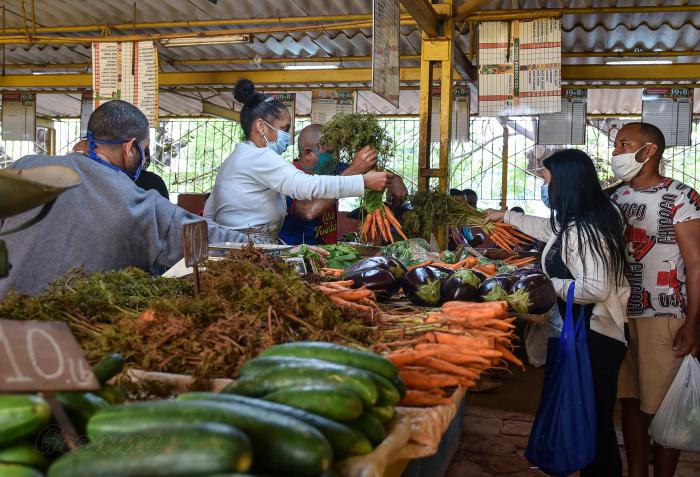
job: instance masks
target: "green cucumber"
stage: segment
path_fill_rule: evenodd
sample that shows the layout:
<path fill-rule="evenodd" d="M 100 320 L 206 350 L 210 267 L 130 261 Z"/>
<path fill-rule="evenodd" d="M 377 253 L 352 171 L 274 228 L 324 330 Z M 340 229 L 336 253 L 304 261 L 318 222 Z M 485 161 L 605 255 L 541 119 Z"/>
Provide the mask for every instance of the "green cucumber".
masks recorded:
<path fill-rule="evenodd" d="M 392 382 L 393 386 L 396 388 L 399 393 L 401 399 L 403 399 L 404 398 L 406 394 L 407 388 L 405 383 L 401 377 L 397 375 Z"/>
<path fill-rule="evenodd" d="M 274 356 L 272 357 L 259 357 L 249 361 L 241 368 L 240 375 L 245 377 L 258 372 L 274 369 L 280 366 L 290 367 L 294 369 L 307 369 L 311 370 L 322 369 L 334 369 L 347 375 L 356 374 L 360 373 L 372 379 L 377 389 L 378 393 L 376 404 L 381 406 L 397 404 L 400 400 L 400 396 L 398 392 L 391 382 L 379 375 L 373 372 L 345 365 L 327 362 L 319 359 L 291 357 L 283 357 Z"/>
<path fill-rule="evenodd" d="M 212 422 L 230 425 L 238 428 L 247 434 L 253 446 L 255 471 L 289 473 L 295 475 L 317 475 L 329 468 L 332 460 L 332 451 L 327 441 L 317 429 L 295 418 L 276 412 L 261 409 L 247 404 L 204 401 L 154 401 L 111 407 L 97 413 L 88 424 L 88 438 L 93 439 L 131 433 L 167 424 L 176 425 L 191 423 Z"/>
<path fill-rule="evenodd" d="M 361 400 L 353 393 L 337 386 L 325 385 L 317 385 L 315 386 L 297 386 L 281 389 L 265 395 L 263 399 L 299 408 L 315 414 L 320 415 L 339 422 L 348 422 L 356 419 L 363 413 L 363 405 Z"/>
<path fill-rule="evenodd" d="M 184 426 L 158 427 L 128 435 L 104 437 L 97 439 L 76 451 L 65 455 L 56 461 L 49 470 L 48 477 L 93 477 L 102 475 L 112 477 L 133 477 L 182 476 L 229 472 L 246 472 L 250 468 L 252 461 L 252 452 L 249 440 L 241 431 L 229 425 L 209 423 L 201 423 Z"/>
<path fill-rule="evenodd" d="M 71 392 L 63 392 L 55 394 L 58 402 L 64 407 L 69 418 L 79 432 L 84 433 L 87 423 L 92 416 L 99 411 L 109 406 L 109 403 L 102 398 L 93 393 Z"/>
<path fill-rule="evenodd" d="M 261 356 L 284 356 L 306 358 L 313 358 L 354 367 L 373 372 L 389 380 L 397 376 L 398 370 L 394 364 L 381 356 L 373 353 L 326 342 L 293 342 L 270 347 L 261 353 Z"/>
<path fill-rule="evenodd" d="M 200 400 L 220 402 L 246 404 L 267 410 L 284 414 L 300 420 L 318 429 L 324 436 L 332 447 L 335 459 L 342 459 L 353 456 L 366 454 L 372 451 L 372 445 L 363 434 L 342 424 L 297 408 L 286 405 L 249 397 L 230 394 L 199 392 L 193 392 L 180 395 L 177 400 Z"/>
<path fill-rule="evenodd" d="M 393 384 L 388 380 L 374 373 L 369 373 L 377 388 L 378 392 L 378 398 L 375 404 L 378 406 L 394 406 L 398 404 L 401 399 L 399 392 Z"/>
<path fill-rule="evenodd" d="M 311 364 L 302 365 L 298 362 L 301 358 L 280 358 L 257 358 L 248 362 L 241 371 L 241 377 L 223 391 L 231 393 L 259 397 L 281 389 L 293 386 L 325 384 L 334 384 L 354 392 L 368 408 L 376 403 L 378 396 L 377 386 L 369 373 L 363 370 L 321 361 Z"/>
<path fill-rule="evenodd" d="M 119 387 L 111 385 L 104 385 L 101 390 L 95 393 L 96 395 L 100 397 L 106 401 L 111 405 L 115 405 L 124 403 L 126 401 L 126 397 L 123 392 Z"/>
<path fill-rule="evenodd" d="M 0 447 L 3 447 L 14 442 L 20 441 L 28 437 L 32 437 L 48 424 L 51 418 L 51 410 L 47 402 L 43 399 L 35 395 L 25 394 L 2 394 L 0 397 Z"/>
<path fill-rule="evenodd" d="M 368 411 L 383 424 L 387 424 L 394 419 L 396 415 L 396 411 L 394 406 L 375 406 Z"/>
<path fill-rule="evenodd" d="M 15 464 L 8 464 L 0 463 L 0 476 L 5 477 L 43 477 L 42 473 L 32 467 Z"/>
<path fill-rule="evenodd" d="M 47 459 L 42 453 L 38 451 L 33 443 L 29 442 L 22 442 L 6 448 L 0 449 L 0 463 L 25 465 L 39 469 L 44 469 L 48 463 Z"/>
<path fill-rule="evenodd" d="M 100 385 L 104 385 L 111 379 L 117 375 L 123 370 L 125 363 L 124 357 L 118 353 L 110 353 L 104 357 L 96 364 L 92 367 L 92 371 Z"/>
<path fill-rule="evenodd" d="M 379 445 L 386 437 L 386 432 L 381 422 L 369 412 L 365 412 L 364 414 L 350 425 L 352 427 L 362 432 L 370 441 L 375 446 Z"/>

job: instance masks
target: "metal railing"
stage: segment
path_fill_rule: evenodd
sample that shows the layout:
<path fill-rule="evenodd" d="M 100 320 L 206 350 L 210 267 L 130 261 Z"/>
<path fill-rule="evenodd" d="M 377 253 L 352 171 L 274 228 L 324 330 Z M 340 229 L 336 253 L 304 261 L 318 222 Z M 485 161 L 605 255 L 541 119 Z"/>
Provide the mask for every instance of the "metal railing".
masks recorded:
<path fill-rule="evenodd" d="M 221 119 L 162 120 L 159 127 L 151 130 L 152 170 L 163 177 L 171 193 L 209 192 L 213 186 L 219 167 L 243 138 L 239 123 Z M 451 187 L 476 191 L 482 207 L 498 207 L 501 198 L 503 137 L 503 122 L 496 118 L 472 118 L 468 140 L 452 142 L 450 163 Z M 543 159 L 553 152 L 566 146 L 547 147 L 536 144 L 536 119 L 525 117 L 505 121 L 508 128 L 508 173 L 507 205 L 512 206 L 519 205 L 531 213 L 547 211 L 540 202 L 540 171 Z M 388 161 L 389 169 L 401 175 L 410 190 L 415 190 L 418 176 L 419 123 L 417 118 L 410 117 L 380 118 L 381 124 L 389 131 L 396 144 L 395 154 Z M 700 185 L 700 123 L 694 119 L 691 146 L 668 148 L 665 154 L 666 173 L 697 189 Z M 608 138 L 609 124 L 603 119 L 588 119 L 585 145 L 571 147 L 584 150 L 593 159 L 603 184 L 611 183 L 612 175 L 608 167 L 613 148 Z M 0 167 L 5 167 L 20 157 L 29 154 L 46 153 L 46 145 L 40 142 L 0 141 Z M 56 141 L 56 154 L 62 155 L 70 152 L 80 135 L 79 121 L 75 120 L 55 121 Z M 297 118 L 295 125 L 296 133 L 311 122 L 308 118 Z M 298 154 L 296 141 L 284 155 L 289 161 Z M 431 155 L 437 164 L 438 143 L 431 143 Z"/>

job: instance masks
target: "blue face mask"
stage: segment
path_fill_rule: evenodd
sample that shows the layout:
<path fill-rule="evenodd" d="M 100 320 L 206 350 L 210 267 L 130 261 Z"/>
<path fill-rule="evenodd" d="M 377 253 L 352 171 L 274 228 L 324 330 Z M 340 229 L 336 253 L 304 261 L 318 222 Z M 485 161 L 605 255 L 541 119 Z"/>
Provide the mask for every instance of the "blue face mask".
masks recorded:
<path fill-rule="evenodd" d="M 549 185 L 545 183 L 541 185 L 541 199 L 545 206 L 549 208 L 550 207 L 549 192 Z"/>
<path fill-rule="evenodd" d="M 278 154 L 282 155 L 285 151 L 291 142 L 291 136 L 288 132 L 281 130 L 276 129 L 265 120 L 265 124 L 272 129 L 277 132 L 277 139 L 273 142 L 269 141 L 263 134 L 265 140 L 268 148 L 269 148 Z"/>
<path fill-rule="evenodd" d="M 313 174 L 329 175 L 333 173 L 335 168 L 335 160 L 332 153 L 324 152 L 320 152 L 316 147 L 310 147 L 311 151 L 318 157 L 318 162 L 313 166 L 309 168 L 302 168 L 307 172 Z"/>
<path fill-rule="evenodd" d="M 133 180 L 136 181 L 140 175 L 145 165 L 144 153 L 138 141 L 135 141 L 135 145 L 139 155 L 139 164 L 135 172 L 132 174 L 100 158 L 95 151 L 95 146 L 98 144 L 114 145 L 128 143 L 132 139 L 120 140 L 96 140 L 92 131 L 88 131 L 86 134 L 86 138 L 88 145 L 88 156 L 97 162 L 115 170 L 123 172 Z"/>

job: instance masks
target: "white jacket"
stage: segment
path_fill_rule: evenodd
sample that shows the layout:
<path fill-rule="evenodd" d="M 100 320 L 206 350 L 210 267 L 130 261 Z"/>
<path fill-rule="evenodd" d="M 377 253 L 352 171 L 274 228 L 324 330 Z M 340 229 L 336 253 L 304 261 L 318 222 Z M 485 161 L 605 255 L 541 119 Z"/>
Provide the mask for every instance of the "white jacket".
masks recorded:
<path fill-rule="evenodd" d="M 625 342 L 624 331 L 624 324 L 627 320 L 626 315 L 627 302 L 630 295 L 630 286 L 625 278 L 622 284 L 617 284 L 613 273 L 604 266 L 590 244 L 584 247 L 584 256 L 579 255 L 578 236 L 574 228 L 569 227 L 565 232 L 562 241 L 562 260 L 574 277 L 574 281 L 570 279 L 550 278 L 559 297 L 565 300 L 571 282 L 575 282 L 574 302 L 581 304 L 595 303 L 591 320 L 591 329 L 606 336 Z M 558 237 L 552 231 L 549 219 L 531 216 L 515 212 L 508 211 L 504 218 L 505 222 L 516 226 L 528 235 L 546 243 L 542 256 L 542 267 L 546 274 L 545 257 Z M 603 242 L 604 251 L 607 250 Z"/>
<path fill-rule="evenodd" d="M 309 175 L 299 170 L 269 148 L 258 148 L 253 143 L 238 143 L 233 152 L 224 162 L 218 172 L 214 187 L 205 207 L 205 216 L 222 225 L 240 230 L 254 227 L 267 226 L 275 237 L 286 214 L 286 196 L 301 200 L 318 199 L 335 199 L 344 197 L 361 196 L 364 192 L 364 180 L 361 175 L 345 176 L 331 176 Z"/>

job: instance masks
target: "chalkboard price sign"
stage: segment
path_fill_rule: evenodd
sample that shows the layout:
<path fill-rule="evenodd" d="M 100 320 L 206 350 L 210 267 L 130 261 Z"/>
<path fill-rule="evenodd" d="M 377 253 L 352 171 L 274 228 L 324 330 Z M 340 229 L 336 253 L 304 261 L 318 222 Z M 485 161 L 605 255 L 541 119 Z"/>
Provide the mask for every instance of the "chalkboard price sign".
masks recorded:
<path fill-rule="evenodd" d="M 20 392 L 91 391 L 101 389 L 80 347 L 66 324 L 54 322 L 0 320 L 0 392 Z"/>
<path fill-rule="evenodd" d="M 184 255 L 186 267 L 192 267 L 199 263 L 206 261 L 208 258 L 208 228 L 206 220 L 197 222 L 191 223 L 184 225 Z"/>

